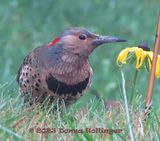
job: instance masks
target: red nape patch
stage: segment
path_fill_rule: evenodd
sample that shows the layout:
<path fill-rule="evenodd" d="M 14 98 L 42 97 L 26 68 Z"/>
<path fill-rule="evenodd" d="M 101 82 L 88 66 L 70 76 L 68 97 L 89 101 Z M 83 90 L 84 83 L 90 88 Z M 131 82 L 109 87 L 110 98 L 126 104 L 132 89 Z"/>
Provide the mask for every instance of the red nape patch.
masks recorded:
<path fill-rule="evenodd" d="M 59 42 L 60 38 L 56 38 L 46 46 L 50 48 L 51 47 L 55 44 Z"/>

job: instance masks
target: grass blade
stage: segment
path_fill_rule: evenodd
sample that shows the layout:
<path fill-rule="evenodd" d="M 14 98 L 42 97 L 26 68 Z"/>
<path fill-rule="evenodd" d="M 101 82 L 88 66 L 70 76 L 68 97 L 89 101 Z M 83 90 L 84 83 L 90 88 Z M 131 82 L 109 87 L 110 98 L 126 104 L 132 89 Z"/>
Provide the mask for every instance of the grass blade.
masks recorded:
<path fill-rule="evenodd" d="M 1 134 L 2 132 L 6 133 L 17 141 L 27 141 L 25 139 L 16 133 L 9 129 L 7 129 L 7 128 L 0 125 L 0 130 Z"/>

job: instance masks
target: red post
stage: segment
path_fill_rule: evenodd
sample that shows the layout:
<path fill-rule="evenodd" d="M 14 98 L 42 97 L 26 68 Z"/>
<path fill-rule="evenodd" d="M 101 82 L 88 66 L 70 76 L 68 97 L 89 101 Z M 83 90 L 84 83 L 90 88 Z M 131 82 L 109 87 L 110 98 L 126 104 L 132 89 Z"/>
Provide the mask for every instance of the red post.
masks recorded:
<path fill-rule="evenodd" d="M 150 77 L 148 85 L 148 89 L 146 97 L 146 101 L 145 106 L 146 110 L 149 108 L 151 101 L 153 87 L 154 83 L 154 79 L 156 67 L 157 59 L 158 55 L 158 51 L 160 39 L 160 16 L 159 14 L 158 20 L 157 31 L 155 41 L 154 51 L 153 56 L 151 70 Z"/>

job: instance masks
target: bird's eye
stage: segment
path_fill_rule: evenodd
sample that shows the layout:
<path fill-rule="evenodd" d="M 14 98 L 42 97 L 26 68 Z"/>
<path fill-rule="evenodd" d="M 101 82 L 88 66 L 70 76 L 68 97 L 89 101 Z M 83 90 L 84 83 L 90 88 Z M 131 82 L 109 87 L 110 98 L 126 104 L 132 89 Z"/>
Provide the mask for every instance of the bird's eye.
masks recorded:
<path fill-rule="evenodd" d="M 83 34 L 82 33 L 79 37 L 80 40 L 85 40 L 87 37 L 87 35 Z"/>

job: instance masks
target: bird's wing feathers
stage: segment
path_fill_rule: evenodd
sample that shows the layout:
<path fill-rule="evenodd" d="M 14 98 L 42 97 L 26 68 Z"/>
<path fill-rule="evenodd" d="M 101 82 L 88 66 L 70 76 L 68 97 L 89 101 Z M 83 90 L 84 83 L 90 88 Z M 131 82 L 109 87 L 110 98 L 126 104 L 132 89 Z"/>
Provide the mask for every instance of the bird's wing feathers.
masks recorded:
<path fill-rule="evenodd" d="M 51 48 L 47 48 L 47 46 L 45 45 L 34 49 L 24 58 L 23 62 L 20 67 L 18 71 L 17 77 L 17 81 L 19 84 L 20 75 L 21 75 L 23 70 L 26 69 L 32 69 L 32 73 L 35 72 L 40 73 L 38 74 L 44 73 L 46 73 L 42 75 L 44 76 L 51 73 L 53 76 L 56 75 L 60 75 L 62 74 L 62 70 L 60 66 L 64 66 L 62 65 L 57 65 L 61 63 L 62 61 L 60 60 L 61 58 L 60 54 L 61 55 L 63 50 L 58 46 L 56 44 L 55 46 Z"/>
<path fill-rule="evenodd" d="M 20 76 L 22 72 L 22 70 L 26 67 L 27 68 L 26 69 L 30 69 L 34 70 L 35 68 L 35 70 L 39 68 L 38 67 L 42 64 L 39 62 L 39 54 L 38 56 L 40 48 L 41 47 L 37 48 L 36 48 L 29 53 L 24 59 L 21 65 L 20 66 L 20 67 L 18 71 L 17 78 L 17 82 L 19 82 Z M 29 66 L 27 67 L 26 66 Z"/>

